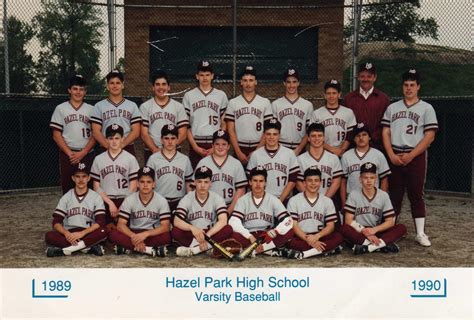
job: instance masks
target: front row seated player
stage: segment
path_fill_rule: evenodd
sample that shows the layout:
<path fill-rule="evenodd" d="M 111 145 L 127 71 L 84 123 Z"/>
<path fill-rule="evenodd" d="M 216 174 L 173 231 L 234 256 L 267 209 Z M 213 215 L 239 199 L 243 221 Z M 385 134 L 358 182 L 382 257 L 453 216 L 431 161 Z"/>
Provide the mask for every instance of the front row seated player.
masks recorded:
<path fill-rule="evenodd" d="M 165 198 L 154 191 L 155 185 L 155 171 L 149 167 L 146 166 L 138 171 L 138 183 L 139 191 L 133 193 L 127 197 L 121 205 L 117 227 L 109 233 L 109 241 L 114 244 L 114 250 L 117 255 L 130 253 L 132 251 L 138 252 L 153 256 L 165 257 L 167 253 L 166 246 L 171 243 L 170 226 L 170 221 L 171 215 L 168 203 Z"/>
<path fill-rule="evenodd" d="M 305 169 L 304 176 L 304 191 L 290 198 L 287 208 L 293 219 L 293 229 L 295 236 L 288 244 L 286 249 L 282 249 L 282 256 L 290 258 L 301 259 L 323 254 L 336 253 L 340 253 L 340 246 L 343 241 L 343 237 L 339 232 L 335 231 L 335 227 L 338 217 L 332 200 L 326 196 L 318 192 L 321 185 L 321 172 L 316 166 Z"/>
<path fill-rule="evenodd" d="M 205 234 L 218 243 L 229 238 L 232 233 L 232 229 L 227 223 L 228 219 L 228 215 L 224 199 L 216 193 L 210 190 L 212 175 L 212 170 L 207 167 L 203 166 L 196 169 L 195 176 L 195 191 L 190 192 L 180 200 L 177 208 L 174 213 L 174 226 L 171 232 L 172 238 L 181 245 L 176 250 L 177 256 L 192 256 L 208 250 L 212 248 L 209 243 L 205 240 Z"/>
<path fill-rule="evenodd" d="M 291 228 L 293 221 L 281 201 L 275 196 L 265 191 L 267 179 L 267 171 L 261 166 L 256 166 L 250 170 L 249 177 L 249 182 L 251 191 L 242 196 L 237 202 L 229 222 L 233 230 L 232 238 L 238 241 L 244 248 L 255 242 L 258 238 L 263 237 L 265 238 L 264 242 L 255 249 L 256 254 L 264 253 L 270 255 L 279 255 L 279 248 L 283 247 L 295 234 Z M 284 230 L 279 232 L 277 230 Z"/>
<path fill-rule="evenodd" d="M 48 247 L 46 253 L 48 257 L 70 255 L 75 252 L 80 250 L 98 256 L 103 256 L 103 248 L 97 244 L 107 239 L 107 232 L 105 228 L 105 213 L 104 204 L 100 195 L 87 187 L 90 180 L 89 169 L 85 163 L 80 162 L 76 166 L 73 172 L 72 179 L 75 186 L 62 196 L 53 214 L 53 220 L 52 224 L 53 230 L 46 233 L 45 238 L 46 243 L 53 247 Z"/>
<path fill-rule="evenodd" d="M 375 251 L 379 250 L 384 253 L 393 252 L 399 252 L 399 248 L 395 242 L 402 238 L 408 232 L 404 224 L 395 224 L 395 213 L 388 194 L 376 186 L 377 176 L 377 168 L 375 164 L 368 162 L 361 165 L 360 170 L 360 182 L 363 187 L 359 190 L 353 190 L 349 195 L 344 208 L 345 212 L 345 223 L 340 230 L 346 241 L 353 245 L 353 251 L 356 255 Z"/>

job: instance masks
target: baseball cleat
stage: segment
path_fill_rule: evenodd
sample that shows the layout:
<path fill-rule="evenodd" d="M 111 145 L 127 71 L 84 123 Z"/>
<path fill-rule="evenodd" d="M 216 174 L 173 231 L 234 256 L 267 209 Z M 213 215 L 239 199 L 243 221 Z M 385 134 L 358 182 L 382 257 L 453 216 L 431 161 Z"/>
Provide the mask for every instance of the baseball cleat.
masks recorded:
<path fill-rule="evenodd" d="M 334 255 L 341 254 L 343 249 L 343 247 L 341 246 L 339 246 L 337 247 L 331 251 L 325 254 L 325 256 Z"/>
<path fill-rule="evenodd" d="M 63 252 L 62 248 L 54 247 L 48 247 L 46 251 L 47 258 L 48 257 L 54 257 L 65 256 L 64 252 Z"/>
<path fill-rule="evenodd" d="M 353 247 L 353 251 L 354 255 L 358 255 L 362 254 L 367 253 L 369 252 L 368 247 L 367 245 L 357 245 L 357 244 Z"/>
<path fill-rule="evenodd" d="M 167 250 L 166 246 L 161 246 L 157 247 L 153 247 L 152 252 L 152 256 L 161 257 L 166 257 L 167 255 L 168 250 Z"/>
<path fill-rule="evenodd" d="M 380 249 L 380 252 L 387 253 L 397 253 L 401 250 L 400 249 L 397 244 L 393 243 L 389 243 L 384 247 Z"/>
<path fill-rule="evenodd" d="M 274 257 L 281 257 L 282 255 L 282 253 L 280 249 L 276 248 L 263 252 L 263 254 Z"/>
<path fill-rule="evenodd" d="M 421 234 L 423 235 L 417 235 L 415 238 L 416 241 L 422 246 L 426 247 L 430 247 L 431 245 L 431 243 L 427 235 L 425 234 Z"/>
<path fill-rule="evenodd" d="M 303 259 L 303 253 L 300 251 L 292 249 L 284 248 L 282 248 L 281 251 L 281 256 L 290 259 L 296 259 L 300 260 Z"/>
<path fill-rule="evenodd" d="M 104 248 L 100 245 L 94 245 L 90 247 L 87 253 L 87 254 L 91 254 L 97 256 L 103 256 L 105 251 L 104 252 Z"/>
<path fill-rule="evenodd" d="M 116 255 L 130 254 L 131 251 L 119 245 L 115 245 L 114 247 L 114 251 Z"/>
<path fill-rule="evenodd" d="M 190 247 L 187 247 L 181 246 L 177 248 L 176 253 L 177 256 L 185 257 L 189 257 L 193 255 L 193 253 Z"/>

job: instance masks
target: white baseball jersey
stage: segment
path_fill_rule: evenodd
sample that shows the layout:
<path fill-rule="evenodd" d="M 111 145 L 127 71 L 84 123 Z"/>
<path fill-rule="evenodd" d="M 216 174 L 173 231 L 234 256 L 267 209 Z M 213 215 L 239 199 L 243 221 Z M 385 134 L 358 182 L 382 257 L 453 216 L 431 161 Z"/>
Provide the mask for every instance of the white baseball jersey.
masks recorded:
<path fill-rule="evenodd" d="M 247 173 L 249 173 L 254 167 L 261 166 L 267 170 L 267 178 L 266 191 L 278 197 L 280 196 L 287 184 L 291 181 L 296 183 L 299 172 L 299 167 L 297 159 L 293 151 L 280 145 L 276 151 L 272 152 L 268 151 L 264 146 L 259 148 L 252 153 L 247 166 Z"/>
<path fill-rule="evenodd" d="M 328 151 L 324 150 L 320 158 L 318 159 L 316 158 L 308 151 L 297 157 L 300 168 L 300 173 L 298 177 L 298 181 L 304 181 L 304 172 L 310 167 L 314 166 L 318 168 L 321 172 L 321 185 L 319 191 L 320 194 L 324 195 L 331 185 L 333 179 L 338 177 L 342 177 L 343 173 L 341 166 L 341 163 L 338 157 L 332 153 Z"/>
<path fill-rule="evenodd" d="M 331 110 L 324 106 L 314 111 L 311 117 L 310 123 L 320 123 L 324 125 L 325 129 L 325 143 L 335 147 L 341 146 L 346 139 L 348 134 L 352 131 L 357 124 L 355 116 L 352 110 L 343 106 L 339 106 L 337 109 Z"/>
<path fill-rule="evenodd" d="M 150 230 L 159 227 L 161 221 L 170 220 L 171 216 L 169 205 L 165 198 L 154 192 L 149 202 L 145 204 L 142 200 L 138 191 L 137 191 L 126 198 L 120 207 L 120 211 L 119 216 L 127 220 L 130 229 L 135 229 Z"/>
<path fill-rule="evenodd" d="M 186 113 L 182 104 L 173 99 L 169 99 L 167 104 L 163 105 L 158 105 L 153 97 L 142 104 L 140 108 L 143 126 L 148 128 L 148 133 L 157 147 L 162 148 L 161 139 L 161 130 L 163 126 L 171 124 L 179 128 L 179 127 L 188 126 L 189 122 Z"/>
<path fill-rule="evenodd" d="M 386 127 L 390 127 L 391 133 L 391 143 L 394 151 L 410 151 L 417 146 L 419 142 L 423 139 L 425 131 L 438 129 L 438 124 L 434 108 L 429 104 L 422 100 L 411 106 L 407 106 L 403 100 L 400 100 L 388 106 L 381 122 L 382 126 Z"/>
<path fill-rule="evenodd" d="M 194 226 L 201 229 L 210 229 L 217 221 L 217 217 L 221 214 L 227 215 L 227 210 L 225 202 L 223 198 L 214 192 L 210 191 L 207 199 L 203 202 L 198 199 L 195 191 L 192 191 L 183 198 L 180 201 L 175 212 L 176 216 Z"/>
<path fill-rule="evenodd" d="M 248 192 L 237 200 L 232 216 L 241 220 L 243 227 L 250 232 L 267 230 L 274 227 L 289 215 L 285 207 L 279 199 L 271 194 L 266 192 L 258 206 L 255 202 L 252 192 Z"/>
<path fill-rule="evenodd" d="M 93 106 L 84 102 L 77 109 L 68 101 L 65 102 L 60 104 L 54 110 L 49 126 L 52 129 L 60 131 L 68 147 L 73 150 L 82 150 L 87 144 L 91 136 L 91 127 L 90 120 L 93 110 Z"/>
<path fill-rule="evenodd" d="M 155 191 L 166 198 L 169 201 L 175 201 L 181 199 L 186 193 L 186 188 L 185 183 L 193 181 L 193 170 L 189 158 L 177 150 L 175 154 L 172 158 L 168 158 L 161 152 L 154 153 L 148 160 L 147 165 L 148 166 L 155 170 L 156 178 L 155 176 L 156 186 Z"/>
<path fill-rule="evenodd" d="M 88 189 L 87 193 L 80 198 L 77 196 L 74 187 L 62 196 L 53 214 L 53 217 L 57 215 L 63 218 L 63 225 L 65 229 L 82 228 L 87 228 L 95 223 L 95 218 L 99 215 L 105 215 L 105 210 L 103 201 L 100 195 L 92 190 Z"/>
<path fill-rule="evenodd" d="M 135 102 L 125 99 L 123 99 L 120 103 L 116 104 L 108 99 L 104 99 L 95 104 L 91 118 L 91 121 L 102 126 L 102 132 L 104 136 L 107 127 L 115 123 L 121 126 L 124 130 L 124 137 L 128 136 L 128 135 L 131 130 L 131 125 L 137 123 L 141 123 L 141 114 Z"/>
<path fill-rule="evenodd" d="M 95 157 L 91 169 L 91 176 L 94 181 L 98 181 L 102 190 L 106 193 L 109 198 L 125 198 L 129 193 L 128 189 L 130 181 L 135 180 L 138 178 L 139 165 L 135 157 L 125 150 L 122 150 L 115 158 L 111 156 L 109 152 L 106 151 Z"/>
<path fill-rule="evenodd" d="M 361 185 L 359 180 L 360 172 L 360 166 L 365 163 L 370 162 L 375 164 L 377 168 L 377 178 L 376 186 L 380 186 L 379 185 L 380 180 L 387 176 L 391 174 L 390 168 L 386 159 L 382 152 L 374 148 L 370 148 L 363 156 L 359 156 L 355 148 L 349 150 L 344 153 L 341 160 L 342 168 L 344 175 L 347 179 L 347 184 L 346 189 L 348 194 L 356 189 L 361 189 Z"/>
<path fill-rule="evenodd" d="M 212 134 L 221 128 L 221 121 L 222 117 L 225 113 L 228 103 L 228 99 L 225 93 L 221 90 L 213 88 L 206 95 L 198 86 L 192 90 L 186 92 L 183 98 L 183 102 L 189 121 L 192 133 L 194 138 L 197 143 L 212 143 Z"/>
<path fill-rule="evenodd" d="M 229 155 L 227 157 L 224 161 L 221 166 L 217 164 L 213 156 L 210 155 L 200 160 L 196 168 L 199 168 L 205 166 L 211 169 L 213 174 L 212 179 L 211 190 L 223 197 L 228 206 L 232 201 L 237 188 L 246 187 L 248 184 L 244 169 L 240 161 Z"/>
<path fill-rule="evenodd" d="M 380 189 L 376 188 L 376 193 L 372 199 L 368 199 L 362 190 L 355 190 L 349 194 L 349 195 L 344 208 L 345 212 L 355 215 L 355 221 L 360 224 L 366 227 L 374 227 L 382 223 L 385 219 L 396 216 L 388 194 Z"/>
<path fill-rule="evenodd" d="M 307 100 L 300 97 L 293 101 L 290 100 L 285 96 L 275 100 L 272 104 L 273 115 L 281 122 L 280 143 L 284 146 L 294 150 L 299 145 L 306 134 L 306 129 L 309 124 L 313 109 L 313 104 Z"/>
<path fill-rule="evenodd" d="M 246 147 L 256 147 L 260 141 L 263 131 L 263 122 L 272 118 L 273 116 L 271 105 L 269 100 L 258 95 L 256 95 L 252 101 L 247 101 L 241 94 L 239 96 L 231 100 L 227 109 L 225 120 L 235 122 L 235 130 L 239 146 Z"/>
<path fill-rule="evenodd" d="M 304 192 L 302 192 L 290 198 L 287 208 L 290 214 L 294 220 L 299 222 L 297 223 L 304 233 L 316 233 L 322 230 L 328 222 L 337 222 L 338 218 L 333 202 L 331 199 L 323 195 L 318 195 L 318 197 L 313 203 L 309 200 Z"/>

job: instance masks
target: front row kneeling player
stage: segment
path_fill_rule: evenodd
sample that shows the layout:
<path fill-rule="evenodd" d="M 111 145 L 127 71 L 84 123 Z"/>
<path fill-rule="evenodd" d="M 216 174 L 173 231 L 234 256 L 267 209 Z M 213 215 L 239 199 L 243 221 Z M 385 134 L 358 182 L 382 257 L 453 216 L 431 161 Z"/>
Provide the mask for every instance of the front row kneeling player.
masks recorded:
<path fill-rule="evenodd" d="M 316 167 L 310 167 L 304 171 L 304 191 L 291 198 L 288 204 L 288 210 L 294 220 L 293 229 L 296 237 L 291 240 L 287 246 L 290 250 L 284 250 L 282 255 L 291 258 L 302 259 L 317 255 L 334 252 L 339 254 L 340 250 L 339 247 L 343 241 L 343 237 L 339 232 L 335 231 L 335 227 L 338 217 L 332 200 L 324 195 L 319 193 L 319 189 L 321 185 L 321 171 Z"/>
<path fill-rule="evenodd" d="M 234 231 L 232 237 L 240 243 L 243 247 L 247 247 L 256 241 L 260 237 L 265 237 L 264 243 L 258 246 L 255 251 L 257 254 L 265 252 L 270 255 L 279 255 L 279 251 L 274 249 L 282 247 L 292 238 L 294 234 L 291 228 L 293 222 L 282 202 L 275 196 L 265 191 L 267 176 L 267 171 L 261 166 L 256 166 L 250 170 L 249 181 L 251 191 L 242 196 L 237 202 L 229 222 Z M 280 234 L 275 230 L 286 230 Z M 290 225 L 289 229 L 284 226 Z"/>
<path fill-rule="evenodd" d="M 345 223 L 340 230 L 346 240 L 353 245 L 354 254 L 360 254 L 379 250 L 383 252 L 398 252 L 399 249 L 395 242 L 402 238 L 408 232 L 404 224 L 395 224 L 395 213 L 388 194 L 384 191 L 376 187 L 377 175 L 377 169 L 375 164 L 368 162 L 360 166 L 360 181 L 362 186 L 362 190 L 353 190 L 349 195 L 344 208 L 345 212 Z"/>
<path fill-rule="evenodd" d="M 85 163 L 79 163 L 76 167 L 72 176 L 75 186 L 62 196 L 53 214 L 53 231 L 46 232 L 45 239 L 47 244 L 54 247 L 48 247 L 46 252 L 48 257 L 70 255 L 74 252 L 81 250 L 99 256 L 103 255 L 103 248 L 98 244 L 107 238 L 107 232 L 105 228 L 105 213 L 104 204 L 100 195 L 92 190 L 88 189 L 88 183 L 90 180 L 89 170 Z"/>
<path fill-rule="evenodd" d="M 170 231 L 170 221 L 171 215 L 168 203 L 165 198 L 154 191 L 155 185 L 155 171 L 149 167 L 146 166 L 138 171 L 138 181 L 139 191 L 133 193 L 124 200 L 120 208 L 119 218 L 117 228 L 111 231 L 109 235 L 109 239 L 114 245 L 115 254 L 123 254 L 131 251 L 135 251 L 153 256 L 166 256 L 167 252 L 166 246 L 170 244 L 171 240 Z"/>
<path fill-rule="evenodd" d="M 189 193 L 181 199 L 175 212 L 174 222 L 174 226 L 171 232 L 172 238 L 182 246 L 177 248 L 176 254 L 179 256 L 192 256 L 208 250 L 212 248 L 210 244 L 205 241 L 205 234 L 218 243 L 230 237 L 232 233 L 232 229 L 227 223 L 228 216 L 225 202 L 223 198 L 215 192 L 209 191 L 211 184 L 212 174 L 212 170 L 207 167 L 203 166 L 196 169 L 195 176 L 195 180 L 196 190 Z"/>

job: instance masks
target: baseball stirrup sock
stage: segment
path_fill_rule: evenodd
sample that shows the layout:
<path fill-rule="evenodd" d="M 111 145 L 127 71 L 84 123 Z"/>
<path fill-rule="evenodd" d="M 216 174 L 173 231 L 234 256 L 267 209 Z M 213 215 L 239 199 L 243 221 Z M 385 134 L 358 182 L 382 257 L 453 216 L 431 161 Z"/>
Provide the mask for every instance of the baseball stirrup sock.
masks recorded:
<path fill-rule="evenodd" d="M 379 245 L 372 244 L 368 245 L 368 248 L 369 252 L 372 252 L 378 249 L 382 248 L 386 246 L 386 244 L 381 238 L 380 241 Z"/>
<path fill-rule="evenodd" d="M 149 246 L 145 246 L 145 254 L 149 255 L 153 255 L 153 248 Z"/>
<path fill-rule="evenodd" d="M 303 251 L 303 258 L 307 258 L 313 256 L 322 254 L 322 251 L 319 250 L 315 248 L 310 249 L 305 251 Z"/>
<path fill-rule="evenodd" d="M 416 231 L 417 235 L 424 235 L 425 219 L 424 217 L 420 218 L 416 218 L 414 219 Z"/>
<path fill-rule="evenodd" d="M 71 255 L 73 252 L 81 250 L 87 247 L 86 246 L 84 242 L 85 241 L 81 241 L 83 240 L 79 241 L 77 245 L 73 245 L 65 248 L 63 248 L 63 253 L 66 255 Z"/>
<path fill-rule="evenodd" d="M 265 243 L 262 244 L 263 252 L 264 252 L 274 249 L 276 247 L 273 241 L 269 241 L 271 242 Z"/>

